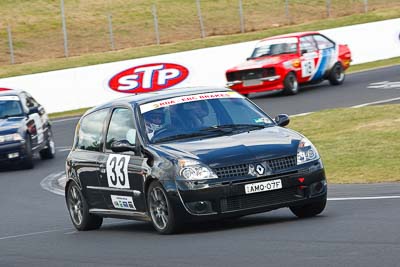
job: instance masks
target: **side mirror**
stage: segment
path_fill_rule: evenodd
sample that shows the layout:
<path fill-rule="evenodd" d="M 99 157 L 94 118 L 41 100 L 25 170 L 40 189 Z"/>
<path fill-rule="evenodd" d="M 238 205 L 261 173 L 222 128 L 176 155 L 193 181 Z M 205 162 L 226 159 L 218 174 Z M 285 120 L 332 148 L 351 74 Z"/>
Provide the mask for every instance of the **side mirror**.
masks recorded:
<path fill-rule="evenodd" d="M 37 113 L 39 113 L 39 108 L 37 107 L 31 107 L 33 108 L 29 108 L 29 115 Z"/>
<path fill-rule="evenodd" d="M 274 120 L 277 124 L 279 126 L 283 127 L 288 125 L 290 121 L 290 119 L 288 115 L 286 114 L 278 114 L 280 115 L 276 116 Z"/>
<path fill-rule="evenodd" d="M 301 51 L 301 55 L 302 55 L 308 52 L 307 49 L 302 49 Z"/>
<path fill-rule="evenodd" d="M 111 148 L 112 152 L 118 153 L 131 151 L 135 151 L 136 147 L 136 146 L 131 144 L 126 140 L 122 140 L 118 141 L 115 141 L 111 144 Z"/>

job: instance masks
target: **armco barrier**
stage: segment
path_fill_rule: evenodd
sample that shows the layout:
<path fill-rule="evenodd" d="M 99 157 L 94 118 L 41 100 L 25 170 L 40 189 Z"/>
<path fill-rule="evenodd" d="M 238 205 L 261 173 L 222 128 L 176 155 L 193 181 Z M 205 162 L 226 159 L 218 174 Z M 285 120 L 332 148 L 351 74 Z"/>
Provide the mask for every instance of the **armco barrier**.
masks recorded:
<path fill-rule="evenodd" d="M 24 89 L 29 92 L 41 103 L 45 106 L 48 112 L 56 112 L 93 106 L 111 99 L 124 96 L 126 92 L 144 91 L 156 88 L 161 89 L 171 86 L 183 87 L 204 85 L 209 86 L 225 86 L 225 70 L 244 61 L 250 54 L 256 41 L 248 42 L 170 54 L 77 68 L 68 69 L 43 73 L 0 79 L 0 87 Z M 382 21 L 320 31 L 339 43 L 348 44 L 353 54 L 353 64 L 356 64 L 400 56 L 400 19 Z"/>

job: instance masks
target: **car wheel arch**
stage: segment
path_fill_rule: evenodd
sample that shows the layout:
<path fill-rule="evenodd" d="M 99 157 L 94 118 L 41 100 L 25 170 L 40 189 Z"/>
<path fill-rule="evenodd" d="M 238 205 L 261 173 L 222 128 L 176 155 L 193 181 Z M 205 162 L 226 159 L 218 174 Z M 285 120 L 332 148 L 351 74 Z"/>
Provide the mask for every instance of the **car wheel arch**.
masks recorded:
<path fill-rule="evenodd" d="M 68 178 L 67 179 L 64 190 L 65 192 L 65 196 L 66 198 L 68 188 L 70 185 L 70 184 L 74 182 L 82 192 L 82 188 L 83 189 L 81 184 L 79 180 L 75 177 L 71 176 L 72 177 Z"/>

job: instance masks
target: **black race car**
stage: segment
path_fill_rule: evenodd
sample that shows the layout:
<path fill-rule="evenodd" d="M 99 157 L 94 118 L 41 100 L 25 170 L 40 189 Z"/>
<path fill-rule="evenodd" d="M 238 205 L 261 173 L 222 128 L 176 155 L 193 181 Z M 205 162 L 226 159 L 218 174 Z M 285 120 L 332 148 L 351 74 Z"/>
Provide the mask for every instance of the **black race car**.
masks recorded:
<path fill-rule="evenodd" d="M 288 115 L 279 115 L 273 120 L 247 98 L 226 88 L 188 88 L 166 90 L 122 98 L 89 110 L 78 122 L 73 147 L 67 159 L 66 168 L 67 181 L 65 190 L 66 202 L 73 224 L 79 230 L 98 229 L 101 225 L 104 217 L 110 217 L 151 221 L 158 233 L 167 234 L 176 232 L 184 222 L 237 217 L 287 207 L 298 217 L 315 216 L 324 210 L 327 198 L 327 184 L 322 162 L 316 149 L 308 139 L 295 131 L 283 128 L 289 123 Z"/>
<path fill-rule="evenodd" d="M 55 146 L 51 129 L 51 125 L 47 115 L 43 107 L 28 93 L 24 91 L 12 90 L 6 90 L 4 89 L 0 91 L 0 167 L 8 167 L 12 165 L 29 169 L 33 167 L 33 156 L 35 152 L 39 152 L 41 159 L 47 159 L 54 158 L 55 154 Z"/>

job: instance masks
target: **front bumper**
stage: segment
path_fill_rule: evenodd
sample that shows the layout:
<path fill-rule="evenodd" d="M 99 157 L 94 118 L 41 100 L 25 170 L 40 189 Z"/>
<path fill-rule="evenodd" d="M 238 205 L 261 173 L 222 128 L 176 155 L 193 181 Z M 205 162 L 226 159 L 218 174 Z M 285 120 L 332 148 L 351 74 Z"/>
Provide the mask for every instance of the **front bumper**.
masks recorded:
<path fill-rule="evenodd" d="M 25 143 L 24 141 L 22 142 L 16 142 L 5 144 L 1 144 L 0 147 L 0 164 L 3 164 L 11 162 L 15 162 L 24 159 L 26 155 L 25 147 Z"/>
<path fill-rule="evenodd" d="M 247 80 L 229 82 L 227 83 L 227 87 L 240 93 L 243 94 L 255 93 L 260 92 L 278 90 L 282 90 L 283 88 L 283 80 L 280 75 L 275 75 L 277 76 L 263 78 L 256 81 L 254 81 L 255 85 L 246 85 Z"/>
<path fill-rule="evenodd" d="M 185 181 L 176 181 L 176 190 L 169 190 L 171 199 L 180 214 L 191 220 L 200 220 L 205 218 L 209 219 L 213 217 L 219 218 L 224 217 L 234 217 L 263 212 L 280 208 L 308 204 L 326 198 L 327 194 L 327 187 L 325 174 L 322 164 L 315 164 L 306 168 L 296 171 L 264 177 L 251 179 L 238 179 L 228 182 L 209 184 L 206 183 L 202 184 Z M 245 184 L 255 183 L 279 179 L 283 182 L 281 189 L 250 194 L 245 193 Z"/>

